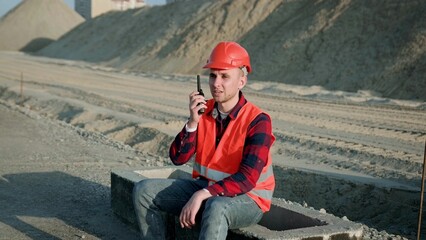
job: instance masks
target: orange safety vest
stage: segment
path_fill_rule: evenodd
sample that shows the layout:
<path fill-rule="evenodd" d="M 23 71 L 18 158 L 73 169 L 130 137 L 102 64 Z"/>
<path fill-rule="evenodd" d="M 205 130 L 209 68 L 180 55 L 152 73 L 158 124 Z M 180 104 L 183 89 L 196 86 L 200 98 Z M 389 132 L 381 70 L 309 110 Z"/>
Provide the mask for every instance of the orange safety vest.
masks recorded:
<path fill-rule="evenodd" d="M 193 177 L 197 178 L 201 176 L 209 180 L 209 184 L 213 184 L 235 173 L 239 170 L 243 155 L 243 151 L 248 127 L 253 120 L 262 112 L 259 108 L 248 102 L 241 108 L 236 119 L 231 120 L 217 147 L 215 143 L 216 137 L 216 121 L 211 115 L 215 103 L 212 99 L 207 102 L 207 110 L 201 117 L 197 129 L 197 142 L 195 162 L 193 168 Z M 246 194 L 256 202 L 263 212 L 269 211 L 271 204 L 272 197 L 275 185 L 275 180 L 272 168 L 272 160 L 270 152 L 266 164 L 263 169 L 255 187 Z M 275 138 L 272 134 L 272 144 Z"/>

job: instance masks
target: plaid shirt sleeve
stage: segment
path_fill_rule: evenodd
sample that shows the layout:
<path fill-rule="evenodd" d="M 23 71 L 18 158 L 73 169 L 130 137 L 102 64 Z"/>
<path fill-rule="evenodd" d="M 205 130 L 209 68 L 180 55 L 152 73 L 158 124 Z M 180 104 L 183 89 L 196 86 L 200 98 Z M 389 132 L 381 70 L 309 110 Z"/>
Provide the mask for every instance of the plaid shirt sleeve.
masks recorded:
<path fill-rule="evenodd" d="M 272 123 L 270 117 L 265 114 L 260 114 L 251 122 L 248 128 L 243 153 L 243 157 L 240 168 L 238 172 L 206 188 L 213 196 L 235 196 L 249 192 L 254 188 L 268 159 L 270 148 L 274 140 L 272 133 Z M 196 147 L 197 131 L 193 132 L 187 132 L 185 126 L 180 133 L 176 137 L 170 148 L 169 154 L 172 162 L 176 165 L 181 165 L 187 163 L 195 153 Z M 240 108 L 247 102 L 240 92 L 241 97 L 235 109 L 230 114 L 231 117 L 235 118 Z"/>
<path fill-rule="evenodd" d="M 249 192 L 255 187 L 256 183 L 259 178 L 263 168 L 266 165 L 270 149 L 273 142 L 272 129 L 272 125 L 270 117 L 265 114 L 259 114 L 249 126 L 244 146 L 242 163 L 238 172 L 206 188 L 212 195 L 227 196 L 235 196 Z"/>
<path fill-rule="evenodd" d="M 196 135 L 197 131 L 193 132 L 187 132 L 185 126 L 177 135 L 171 145 L 169 152 L 169 156 L 171 160 L 174 165 L 181 165 L 187 163 L 191 158 L 194 155 L 196 148 L 195 149 L 196 143 Z"/>

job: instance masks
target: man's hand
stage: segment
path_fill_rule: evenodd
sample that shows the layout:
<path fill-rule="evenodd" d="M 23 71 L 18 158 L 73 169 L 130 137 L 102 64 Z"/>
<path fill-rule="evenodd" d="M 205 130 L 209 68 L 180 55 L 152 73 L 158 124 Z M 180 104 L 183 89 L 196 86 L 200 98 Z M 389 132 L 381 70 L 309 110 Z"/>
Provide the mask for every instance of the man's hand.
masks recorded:
<path fill-rule="evenodd" d="M 206 107 L 206 102 L 204 96 L 201 95 L 200 96 L 198 91 L 193 91 L 189 96 L 189 100 L 190 100 L 189 104 L 190 116 L 189 120 L 187 124 L 188 128 L 193 128 L 197 127 L 200 117 L 200 115 L 198 113 L 199 110 L 203 108 L 205 109 Z"/>
<path fill-rule="evenodd" d="M 179 218 L 181 227 L 184 228 L 191 228 L 194 224 L 195 226 L 195 219 L 196 215 L 201 207 L 202 201 L 212 196 L 209 191 L 202 190 L 198 190 L 200 191 L 195 192 L 190 199 L 182 209 L 181 213 Z"/>

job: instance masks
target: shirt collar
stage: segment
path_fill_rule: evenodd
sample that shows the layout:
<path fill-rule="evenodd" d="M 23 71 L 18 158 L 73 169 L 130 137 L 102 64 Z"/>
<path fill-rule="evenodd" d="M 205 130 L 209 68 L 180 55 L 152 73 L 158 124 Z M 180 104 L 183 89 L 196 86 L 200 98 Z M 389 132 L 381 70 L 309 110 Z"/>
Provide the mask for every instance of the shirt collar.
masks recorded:
<path fill-rule="evenodd" d="M 229 115 L 227 116 L 230 117 L 232 119 L 236 119 L 236 116 L 237 118 L 239 112 L 244 105 L 245 105 L 247 101 L 244 96 L 242 92 L 240 90 L 239 92 L 239 100 L 238 102 L 231 111 Z M 215 109 L 217 109 L 217 103 L 215 103 L 214 106 Z"/>

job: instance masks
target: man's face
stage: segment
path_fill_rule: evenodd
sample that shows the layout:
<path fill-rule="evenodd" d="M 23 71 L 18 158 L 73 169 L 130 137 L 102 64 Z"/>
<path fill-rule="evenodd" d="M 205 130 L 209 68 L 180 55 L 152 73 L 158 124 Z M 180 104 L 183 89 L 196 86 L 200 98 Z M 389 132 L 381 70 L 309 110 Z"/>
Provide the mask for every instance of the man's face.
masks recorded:
<path fill-rule="evenodd" d="M 239 90 L 243 88 L 245 84 L 247 79 L 244 75 L 241 69 L 238 68 L 230 69 L 225 70 L 221 69 L 210 69 L 209 82 L 210 89 L 212 96 L 216 102 L 221 103 L 226 103 L 230 101 L 235 103 L 238 102 L 239 95 L 238 97 Z"/>

